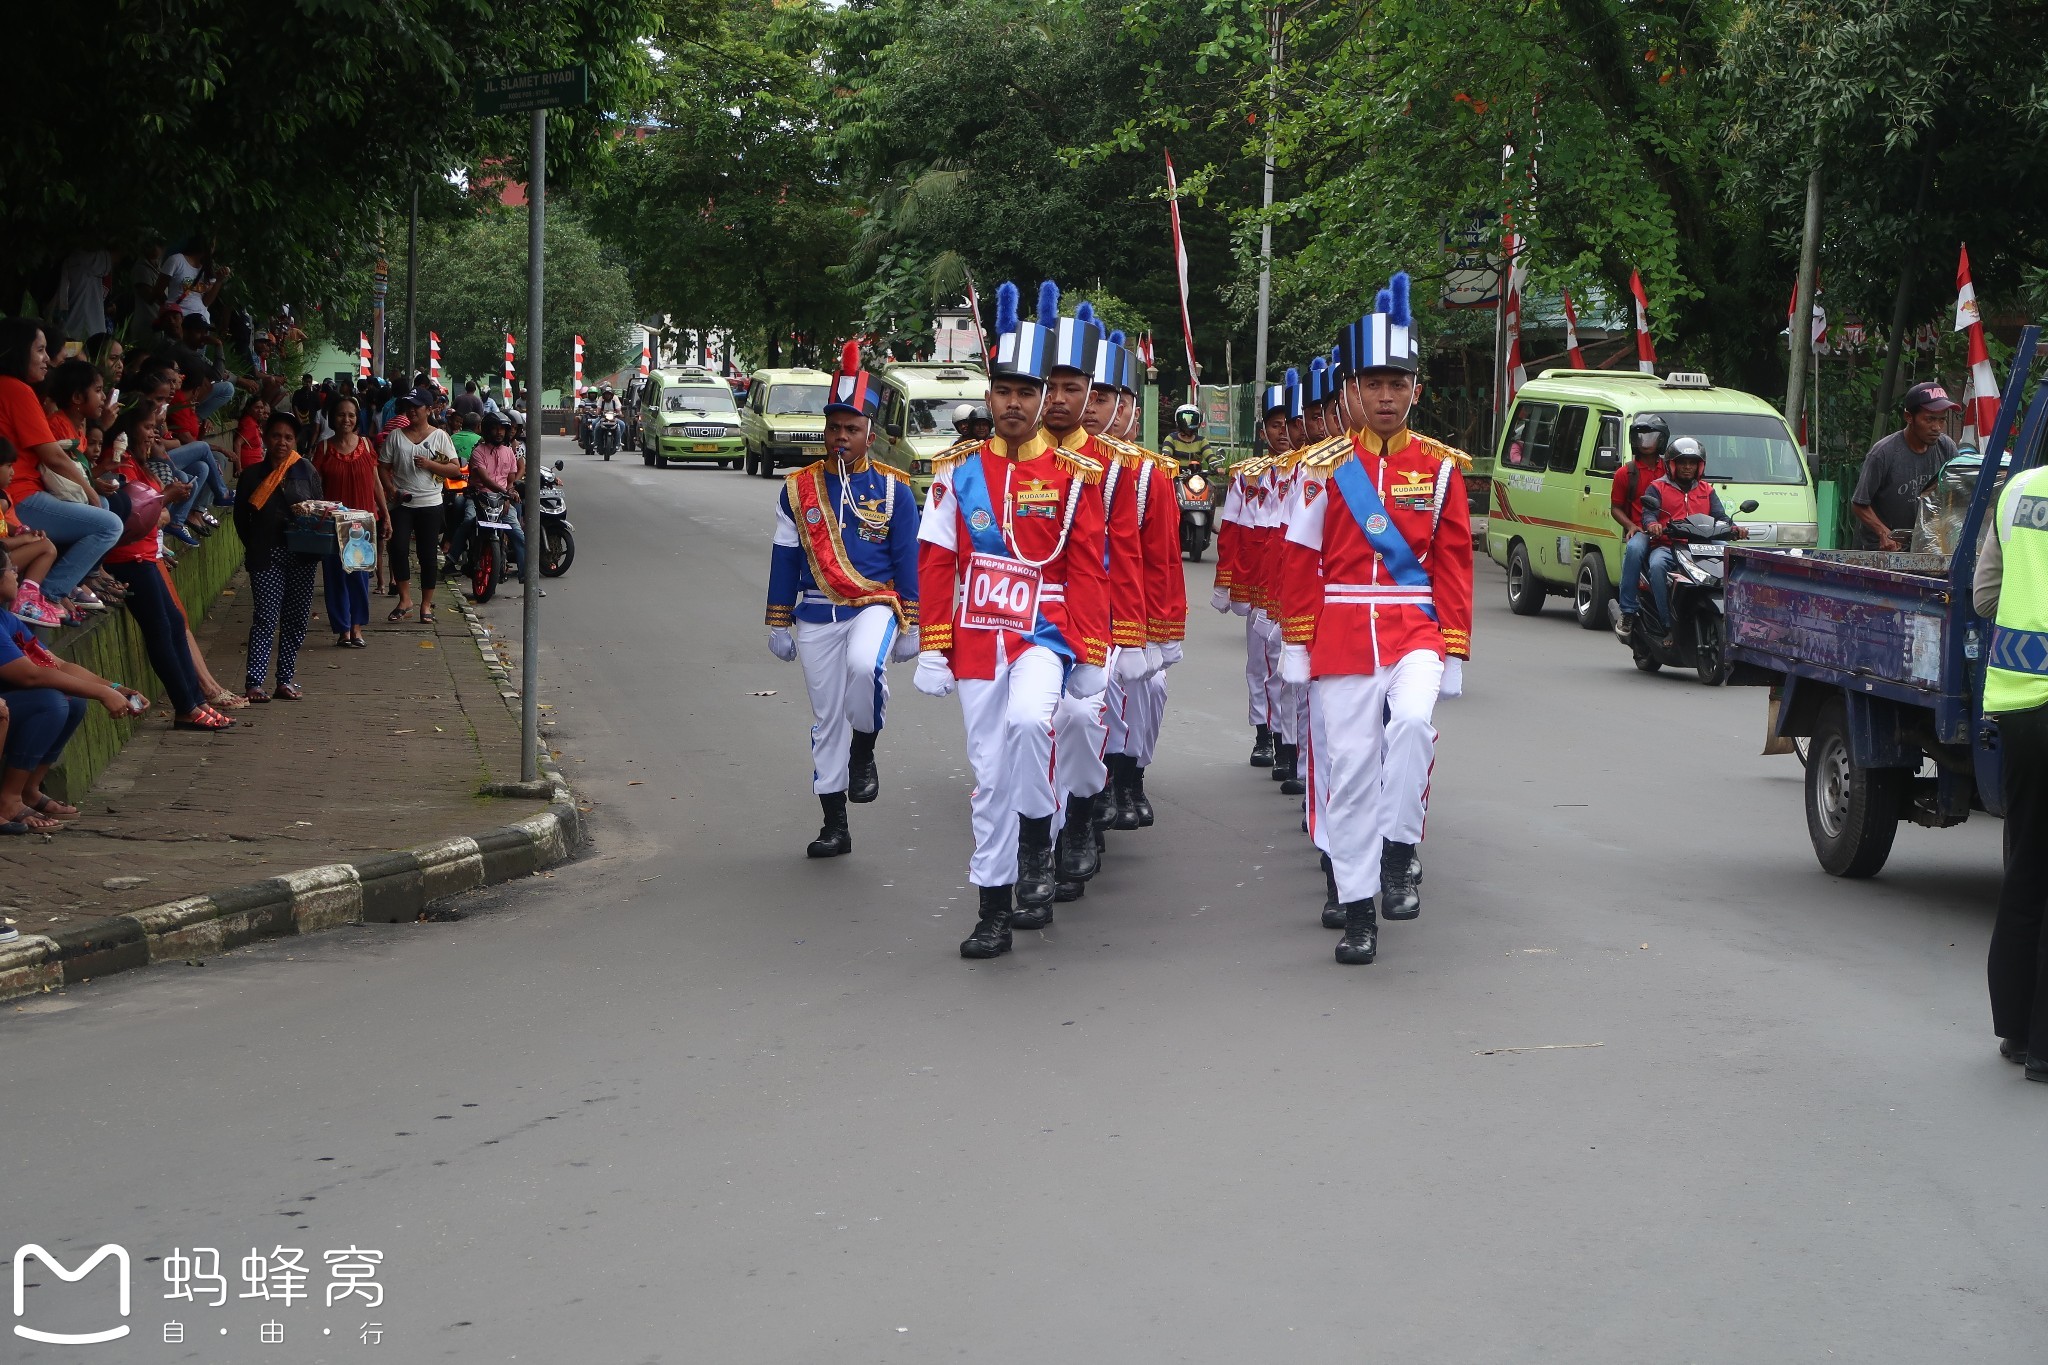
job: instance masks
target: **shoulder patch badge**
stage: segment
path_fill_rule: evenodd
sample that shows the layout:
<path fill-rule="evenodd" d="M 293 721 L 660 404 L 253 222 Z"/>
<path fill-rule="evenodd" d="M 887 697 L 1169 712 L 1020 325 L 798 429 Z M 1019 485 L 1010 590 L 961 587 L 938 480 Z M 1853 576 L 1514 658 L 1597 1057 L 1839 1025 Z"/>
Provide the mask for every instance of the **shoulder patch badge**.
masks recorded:
<path fill-rule="evenodd" d="M 1387 517 L 1380 513 L 1374 513 L 1365 521 L 1365 528 L 1368 534 L 1374 536 L 1383 535 L 1388 531 L 1390 523 Z"/>
<path fill-rule="evenodd" d="M 814 526 L 820 524 L 823 519 L 823 512 L 819 507 L 813 506 L 806 509 L 805 516 L 807 523 Z"/>
<path fill-rule="evenodd" d="M 987 510 L 977 508 L 968 517 L 970 527 L 977 532 L 985 532 L 993 525 L 992 518 Z"/>

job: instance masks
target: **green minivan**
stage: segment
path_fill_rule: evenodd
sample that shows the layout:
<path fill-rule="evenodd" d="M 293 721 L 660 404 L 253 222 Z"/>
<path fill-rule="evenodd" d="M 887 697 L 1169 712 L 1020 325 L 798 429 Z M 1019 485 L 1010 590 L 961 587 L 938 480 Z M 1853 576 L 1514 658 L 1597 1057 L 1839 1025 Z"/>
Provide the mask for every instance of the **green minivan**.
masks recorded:
<path fill-rule="evenodd" d="M 769 368 L 753 374 L 747 401 L 740 418 L 745 445 L 744 471 L 773 479 L 781 467 L 806 465 L 823 457 L 824 406 L 830 391 L 831 375 L 813 368 Z"/>
<path fill-rule="evenodd" d="M 1817 539 L 1817 498 L 1812 473 L 1782 415 L 1757 396 L 1712 384 L 1704 374 L 1675 372 L 1664 377 L 1634 371 L 1549 369 L 1520 388 L 1493 457 L 1475 462 L 1473 477 L 1490 485 L 1483 542 L 1489 557 L 1506 568 L 1509 606 L 1518 615 L 1534 615 L 1551 595 L 1569 597 L 1578 623 L 1587 630 L 1609 629 L 1608 603 L 1620 570 L 1621 530 L 1610 514 L 1613 474 L 1628 457 L 1627 426 L 1640 413 L 1661 413 L 1674 436 L 1696 437 L 1706 451 L 1706 474 L 1730 510 L 1753 498 L 1756 511 L 1734 514 L 1752 544 L 1814 547 Z"/>
<path fill-rule="evenodd" d="M 986 411 L 987 377 L 979 365 L 914 361 L 886 363 L 879 375 L 882 409 L 871 457 L 907 472 L 921 496 L 933 480 L 932 458 L 961 440 L 953 425 L 953 411 L 964 402 Z"/>
<path fill-rule="evenodd" d="M 642 387 L 640 432 L 642 463 L 664 469 L 672 462 L 715 464 L 722 468 L 737 468 L 743 451 L 740 417 L 728 383 L 709 369 L 691 367 L 650 371 Z"/>

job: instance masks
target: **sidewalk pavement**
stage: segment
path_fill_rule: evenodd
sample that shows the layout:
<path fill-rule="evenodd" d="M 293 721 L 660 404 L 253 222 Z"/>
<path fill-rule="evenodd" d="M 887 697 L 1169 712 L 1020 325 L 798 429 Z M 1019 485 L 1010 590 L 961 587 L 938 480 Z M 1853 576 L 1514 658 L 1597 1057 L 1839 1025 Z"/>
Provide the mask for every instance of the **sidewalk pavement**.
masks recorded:
<path fill-rule="evenodd" d="M 453 584 L 442 584 L 436 624 L 382 622 L 395 599 L 373 596 L 367 650 L 335 648 L 319 596 L 296 676 L 306 699 L 253 705 L 232 714 L 249 724 L 221 735 L 175 731 L 161 695 L 149 719 L 79 804 L 82 814 L 59 833 L 0 839 L 0 913 L 16 919 L 23 941 L 0 946 L 0 998 L 51 984 L 59 955 L 68 959 L 55 979 L 81 981 L 93 957 L 102 972 L 152 959 L 141 940 L 168 930 L 183 934 L 183 950 L 214 951 L 265 933 L 307 931 L 350 919 L 414 917 L 426 891 L 442 895 L 546 865 L 574 849 L 576 812 L 565 791 L 521 797 L 481 796 L 485 783 L 517 783 L 521 736 L 499 660 L 486 661 Z M 197 633 L 209 671 L 230 689 L 241 686 L 250 616 L 249 580 L 240 572 Z M 302 877 L 268 895 L 212 895 L 318 868 L 312 889 L 329 897 L 326 911 L 308 919 Z M 20 966 L 31 935 L 57 939 L 40 974 Z M 374 896 L 372 882 L 402 875 L 408 894 Z M 208 899 L 175 914 L 134 914 L 194 896 Z M 197 924 L 240 911 L 248 922 L 202 933 Z M 395 861 L 387 855 L 451 841 L 454 845 Z M 336 892 L 351 889 L 353 911 L 332 904 Z M 94 951 L 126 939 L 128 952 Z"/>

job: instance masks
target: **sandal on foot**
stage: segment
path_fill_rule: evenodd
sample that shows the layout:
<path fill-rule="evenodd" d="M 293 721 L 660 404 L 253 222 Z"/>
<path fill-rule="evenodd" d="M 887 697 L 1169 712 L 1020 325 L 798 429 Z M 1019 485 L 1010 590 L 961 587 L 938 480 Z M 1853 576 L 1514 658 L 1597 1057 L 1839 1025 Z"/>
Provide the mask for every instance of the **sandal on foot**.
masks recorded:
<path fill-rule="evenodd" d="M 388 623 L 397 623 L 405 620 L 410 612 L 410 607 L 401 605 L 393 608 L 386 618 Z"/>
<path fill-rule="evenodd" d="M 261 687 L 252 685 L 245 694 L 246 701 L 250 703 L 268 703 L 271 699 L 270 695 Z"/>
<path fill-rule="evenodd" d="M 277 700 L 290 700 L 294 701 L 303 699 L 304 693 L 295 683 L 282 683 L 276 689 L 273 695 Z"/>
<path fill-rule="evenodd" d="M 211 706 L 224 710 L 236 710 L 245 708 L 249 704 L 245 696 L 227 691 L 223 691 L 207 699 Z"/>
<path fill-rule="evenodd" d="M 66 819 L 75 817 L 80 813 L 78 808 L 44 794 L 39 794 L 34 801 L 24 801 L 25 807 L 37 813 L 55 819 Z"/>
<path fill-rule="evenodd" d="M 234 728 L 238 722 L 215 711 L 209 706 L 202 706 L 188 716 L 174 719 L 174 730 L 216 732 Z"/>
<path fill-rule="evenodd" d="M 56 820 L 40 815 L 23 805 L 12 816 L 0 817 L 0 833 L 52 832 L 62 828 L 61 823 Z M 12 826 L 19 826 L 18 830 L 9 827 Z"/>

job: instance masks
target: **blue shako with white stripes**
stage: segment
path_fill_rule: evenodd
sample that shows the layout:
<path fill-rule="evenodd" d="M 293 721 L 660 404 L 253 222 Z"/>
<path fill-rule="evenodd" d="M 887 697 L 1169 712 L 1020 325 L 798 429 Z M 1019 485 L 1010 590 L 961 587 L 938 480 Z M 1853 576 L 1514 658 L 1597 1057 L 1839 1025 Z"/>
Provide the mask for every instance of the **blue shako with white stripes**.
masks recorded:
<path fill-rule="evenodd" d="M 1260 411 L 1262 419 L 1276 412 L 1284 413 L 1288 406 L 1288 397 L 1285 382 L 1265 386 Z"/>
<path fill-rule="evenodd" d="M 1099 349 L 1104 335 L 1091 313 L 1086 322 L 1078 317 L 1061 317 L 1058 312 L 1060 293 L 1057 283 L 1047 280 L 1040 285 L 1037 322 L 1052 332 L 1052 354 L 1047 367 L 1072 369 L 1092 378 Z"/>
<path fill-rule="evenodd" d="M 1284 372 L 1283 385 L 1285 400 L 1286 416 L 1290 419 L 1299 419 L 1305 417 L 1304 394 L 1299 372 L 1296 368 L 1290 367 Z"/>
<path fill-rule="evenodd" d="M 1125 392 L 1135 394 L 1139 392 L 1136 354 L 1129 345 L 1126 335 L 1122 330 L 1110 332 L 1110 342 L 1116 347 L 1120 361 L 1116 386 Z"/>
<path fill-rule="evenodd" d="M 1319 355 L 1311 359 L 1306 390 L 1306 402 L 1317 404 L 1326 402 L 1331 395 L 1330 373 L 1328 361 L 1324 356 Z"/>
<path fill-rule="evenodd" d="M 1340 347 L 1348 337 L 1350 344 L 1345 368 L 1349 374 L 1373 370 L 1389 370 L 1412 374 L 1419 370 L 1419 348 L 1412 324 L 1409 276 L 1403 271 L 1395 271 L 1387 288 L 1377 295 L 1373 310 L 1347 329 L 1340 339 Z"/>
<path fill-rule="evenodd" d="M 1097 349 L 1089 372 L 1093 386 L 1120 388 L 1126 364 L 1125 350 L 1122 344 L 1122 333 L 1108 333 L 1101 320 L 1094 312 L 1090 303 L 1084 300 L 1077 308 L 1073 321 L 1091 330 L 1097 338 Z"/>
<path fill-rule="evenodd" d="M 991 375 L 1016 377 L 1044 382 L 1050 370 L 1053 336 L 1050 330 L 1036 322 L 1021 319 L 1018 314 L 1019 291 L 1014 283 L 1004 282 L 997 289 L 996 346 Z"/>

